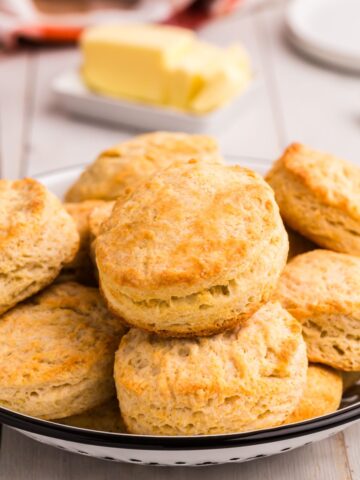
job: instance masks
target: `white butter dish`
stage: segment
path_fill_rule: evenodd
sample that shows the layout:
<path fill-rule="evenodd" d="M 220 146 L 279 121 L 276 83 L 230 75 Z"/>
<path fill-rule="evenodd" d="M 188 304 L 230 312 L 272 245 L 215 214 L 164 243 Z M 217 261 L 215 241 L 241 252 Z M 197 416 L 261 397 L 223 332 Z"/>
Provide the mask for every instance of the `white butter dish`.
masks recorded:
<path fill-rule="evenodd" d="M 199 133 L 221 131 L 242 112 L 248 99 L 256 88 L 258 81 L 252 81 L 246 91 L 241 94 L 225 106 L 207 114 L 201 115 L 193 115 L 174 110 L 170 108 L 154 106 L 120 99 L 116 99 L 98 94 L 91 91 L 84 85 L 78 71 L 70 71 L 54 79 L 52 89 L 59 106 L 66 111 L 75 115 L 126 126 L 143 130 L 166 130 Z"/>

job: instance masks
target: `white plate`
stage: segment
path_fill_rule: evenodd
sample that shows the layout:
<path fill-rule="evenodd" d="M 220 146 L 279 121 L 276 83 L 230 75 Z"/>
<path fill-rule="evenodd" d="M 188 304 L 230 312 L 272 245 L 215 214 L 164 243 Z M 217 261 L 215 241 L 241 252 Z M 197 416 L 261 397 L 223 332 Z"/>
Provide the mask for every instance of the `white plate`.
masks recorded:
<path fill-rule="evenodd" d="M 287 8 L 285 20 L 290 40 L 305 53 L 330 64 L 355 71 L 360 71 L 360 0 L 293 0 Z"/>
<path fill-rule="evenodd" d="M 15 428 L 24 434 L 36 440 L 61 449 L 102 459 L 148 465 L 187 466 L 200 466 L 224 463 L 238 463 L 265 457 L 284 452 L 321 440 L 339 432 L 360 420 L 360 385 L 352 389 L 345 395 L 340 409 L 334 413 L 302 422 L 255 431 L 222 435 L 175 436 L 150 436 L 103 432 L 68 426 L 16 413 L 6 408 L 0 407 L 0 422 Z M 62 197 L 69 187 L 78 177 L 84 166 L 59 169 L 36 177 L 58 196 Z M 271 163 L 255 159 L 247 159 L 239 157 L 227 157 L 228 163 L 238 163 L 265 175 Z"/>
<path fill-rule="evenodd" d="M 253 80 L 247 90 L 225 106 L 205 115 L 191 115 L 170 108 L 153 106 L 109 97 L 93 93 L 84 85 L 77 71 L 71 71 L 61 75 L 54 80 L 52 86 L 53 92 L 60 108 L 79 116 L 107 122 L 125 125 L 134 128 L 144 130 L 167 130 L 199 133 L 219 131 L 223 129 L 241 113 L 250 94 L 259 82 Z"/>

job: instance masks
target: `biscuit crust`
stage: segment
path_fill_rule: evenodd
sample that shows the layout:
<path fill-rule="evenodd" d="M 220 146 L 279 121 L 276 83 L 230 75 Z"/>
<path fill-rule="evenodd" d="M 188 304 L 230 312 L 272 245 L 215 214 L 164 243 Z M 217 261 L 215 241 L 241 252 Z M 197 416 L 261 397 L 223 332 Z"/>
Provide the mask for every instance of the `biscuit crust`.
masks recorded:
<path fill-rule="evenodd" d="M 193 135 L 181 133 L 165 132 L 154 132 L 137 136 L 101 153 L 93 163 L 82 173 L 80 177 L 69 190 L 66 195 L 66 202 L 78 202 L 90 199 L 115 200 L 120 197 L 125 198 L 130 195 L 136 189 L 137 185 L 160 169 L 168 167 L 171 163 L 180 161 L 184 162 L 194 158 L 207 162 L 213 162 L 218 163 L 222 161 L 216 140 L 211 137 L 203 135 Z"/>
<path fill-rule="evenodd" d="M 37 292 L 49 284 L 56 278 L 63 266 L 74 258 L 79 246 L 79 237 L 73 220 L 56 197 L 37 181 L 27 178 L 14 181 L 0 180 L 0 314 L 5 312 L 16 304 Z"/>
<path fill-rule="evenodd" d="M 241 327 L 215 336 L 189 339 L 162 338 L 133 328 L 123 337 L 116 355 L 114 373 L 118 397 L 124 421 L 129 432 L 140 434 L 167 435 L 190 435 L 227 433 L 253 430 L 281 424 L 299 402 L 306 381 L 307 363 L 305 344 L 302 337 L 300 324 L 277 303 L 271 303 L 264 306 L 247 322 Z"/>
<path fill-rule="evenodd" d="M 237 166 L 228 167 L 191 161 L 187 164 L 176 165 L 159 173 L 146 182 L 125 202 L 117 202 L 103 232 L 96 240 L 96 260 L 99 271 L 101 290 L 111 309 L 131 325 L 164 335 L 185 336 L 204 335 L 230 328 L 245 320 L 270 298 L 285 264 L 288 250 L 288 239 L 272 191 L 261 177 L 250 170 Z"/>
<path fill-rule="evenodd" d="M 90 238 L 91 242 L 97 238 L 100 234 L 105 226 L 106 221 L 110 218 L 113 208 L 115 204 L 115 201 L 106 201 L 92 210 L 91 214 L 90 212 L 89 220 Z"/>
<path fill-rule="evenodd" d="M 343 390 L 343 383 L 341 373 L 329 367 L 317 364 L 310 364 L 307 373 L 307 380 L 304 392 L 299 403 L 293 413 L 287 419 L 284 423 L 286 424 L 298 422 L 328 414 L 337 410 L 341 402 Z"/>
<path fill-rule="evenodd" d="M 315 250 L 296 257 L 288 263 L 280 279 L 276 297 L 289 312 L 302 323 L 304 337 L 307 344 L 309 361 L 317 363 L 323 363 L 338 369 L 348 371 L 360 371 L 360 258 L 326 250 Z"/>
<path fill-rule="evenodd" d="M 286 225 L 285 226 L 288 235 L 289 243 L 289 247 L 288 262 L 296 256 L 318 248 L 318 246 L 308 239 L 304 237 Z"/>
<path fill-rule="evenodd" d="M 90 285 L 95 283 L 94 272 L 94 265 L 91 259 L 90 249 L 93 238 L 91 230 L 90 221 L 91 216 L 94 210 L 98 210 L 107 205 L 107 202 L 100 200 L 88 200 L 83 202 L 71 203 L 65 203 L 64 206 L 75 222 L 78 232 L 80 240 L 79 249 L 74 259 L 69 263 L 64 266 L 63 272 L 69 275 L 73 273 L 75 279 L 81 283 L 90 284 Z"/>
<path fill-rule="evenodd" d="M 355 385 L 356 385 L 360 378 L 360 372 L 342 372 L 343 384 L 343 390 L 344 392 Z"/>
<path fill-rule="evenodd" d="M 96 407 L 81 414 L 72 416 L 57 420 L 54 420 L 59 423 L 80 428 L 82 428 L 99 431 L 119 433 L 126 433 L 126 428 L 121 416 L 117 399 L 114 398 Z"/>
<path fill-rule="evenodd" d="M 285 222 L 292 228 L 318 245 L 331 250 L 360 256 L 360 168 L 334 156 L 313 150 L 300 144 L 291 144 L 265 178 L 275 191 L 276 199 Z"/>
<path fill-rule="evenodd" d="M 110 314 L 105 306 L 97 289 L 69 282 L 53 286 L 16 307 L 2 317 L 0 324 L 0 405 L 25 414 L 46 419 L 60 418 L 81 413 L 102 403 L 114 396 L 113 369 L 114 353 L 125 330 L 119 319 Z"/>

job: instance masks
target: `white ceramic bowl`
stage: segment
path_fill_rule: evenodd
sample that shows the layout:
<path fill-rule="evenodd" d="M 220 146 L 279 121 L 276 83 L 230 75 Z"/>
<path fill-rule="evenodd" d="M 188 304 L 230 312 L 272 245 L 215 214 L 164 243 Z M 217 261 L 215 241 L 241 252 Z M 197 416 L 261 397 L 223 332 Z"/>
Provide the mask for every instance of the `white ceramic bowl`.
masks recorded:
<path fill-rule="evenodd" d="M 250 432 L 221 435 L 187 436 L 189 437 L 149 436 L 102 432 L 68 426 L 23 415 L 4 408 L 0 408 L 0 422 L 15 428 L 24 434 L 41 442 L 66 450 L 107 460 L 128 462 L 137 464 L 182 466 L 187 465 L 209 465 L 232 462 L 243 462 L 287 451 L 325 438 L 342 430 L 360 419 L 360 386 L 352 388 L 344 398 L 341 408 L 335 413 L 294 424 Z M 61 197 L 69 186 L 77 177 L 83 168 L 79 166 L 55 171 L 37 176 L 37 178 L 56 194 Z M 228 158 L 229 162 L 242 164 L 263 174 L 269 167 L 270 163 L 254 159 Z"/>

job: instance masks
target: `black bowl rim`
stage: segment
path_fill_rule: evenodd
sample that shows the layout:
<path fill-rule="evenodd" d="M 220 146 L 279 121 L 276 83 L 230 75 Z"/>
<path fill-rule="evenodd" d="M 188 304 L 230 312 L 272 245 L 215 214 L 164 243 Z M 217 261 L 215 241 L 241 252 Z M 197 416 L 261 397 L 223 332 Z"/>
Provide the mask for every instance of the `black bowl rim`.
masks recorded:
<path fill-rule="evenodd" d="M 252 445 L 272 443 L 278 441 L 283 441 L 294 438 L 309 435 L 360 420 L 360 404 L 352 408 L 303 422 L 250 432 L 219 435 L 179 436 L 151 436 L 116 433 L 97 431 L 79 428 L 26 416 L 0 407 L 0 422 L 17 429 L 51 438 L 84 444 L 135 450 L 148 450 L 171 451 L 213 449 L 250 446 Z"/>

